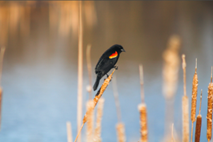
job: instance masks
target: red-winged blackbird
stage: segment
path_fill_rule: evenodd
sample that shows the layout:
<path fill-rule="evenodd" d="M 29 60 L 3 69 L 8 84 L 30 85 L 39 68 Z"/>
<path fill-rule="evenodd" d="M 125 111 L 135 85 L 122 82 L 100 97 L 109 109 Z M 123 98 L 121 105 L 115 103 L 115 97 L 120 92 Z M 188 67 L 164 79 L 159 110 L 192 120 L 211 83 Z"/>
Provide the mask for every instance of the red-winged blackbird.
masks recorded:
<path fill-rule="evenodd" d="M 95 68 L 95 72 L 97 75 L 96 81 L 93 87 L 94 91 L 96 90 L 99 84 L 100 79 L 111 70 L 111 69 L 116 67 L 115 64 L 117 63 L 119 56 L 121 52 L 125 52 L 125 51 L 121 45 L 116 44 L 112 46 L 108 49 L 108 50 L 104 52 L 102 56 L 100 58 Z"/>

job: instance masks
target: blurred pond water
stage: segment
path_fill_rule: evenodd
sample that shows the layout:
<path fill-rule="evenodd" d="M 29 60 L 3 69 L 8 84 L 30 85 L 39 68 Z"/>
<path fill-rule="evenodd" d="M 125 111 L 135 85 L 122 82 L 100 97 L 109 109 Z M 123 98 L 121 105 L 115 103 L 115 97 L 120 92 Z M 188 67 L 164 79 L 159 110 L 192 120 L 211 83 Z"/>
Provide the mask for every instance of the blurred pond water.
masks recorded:
<path fill-rule="evenodd" d="M 191 96 L 192 80 L 194 72 L 195 58 L 198 58 L 198 77 L 199 81 L 198 96 L 203 88 L 203 97 L 201 114 L 203 117 L 203 121 L 201 133 L 201 141 L 206 141 L 206 124 L 207 88 L 210 81 L 210 67 L 213 66 L 213 8 L 213 2 L 158 2 L 126 1 L 102 1 L 100 2 L 85 2 L 83 6 L 83 10 L 88 9 L 87 4 L 93 8 L 90 12 L 93 17 L 93 21 L 88 20 L 85 11 L 84 16 L 84 56 L 87 44 L 92 44 L 92 62 L 93 70 L 99 58 L 104 51 L 112 45 L 116 43 L 121 44 L 125 48 L 126 52 L 121 54 L 118 64 L 119 67 L 115 74 L 116 76 L 122 117 L 122 121 L 125 125 L 125 129 L 126 137 L 128 142 L 138 141 L 140 137 L 139 128 L 140 130 L 138 106 L 141 102 L 138 66 L 141 62 L 144 67 L 144 78 L 145 100 L 148 110 L 148 136 L 150 142 L 162 141 L 164 135 L 165 117 L 165 99 L 162 92 L 162 70 L 163 64 L 162 53 L 166 48 L 169 37 L 173 34 L 178 34 L 182 40 L 180 55 L 184 53 L 186 57 L 187 69 L 186 67 L 187 93 L 188 97 L 191 103 Z M 66 130 L 66 121 L 70 121 L 72 125 L 73 137 L 77 135 L 77 59 L 78 51 L 76 27 L 74 23 L 67 34 L 66 29 L 60 32 L 60 21 L 57 21 L 57 16 L 61 19 L 60 14 L 56 15 L 56 23 L 50 24 L 48 12 L 53 6 L 53 13 L 63 13 L 59 4 L 55 2 L 31 3 L 30 18 L 30 32 L 23 35 L 21 29 L 15 34 L 9 34 L 7 42 L 1 42 L 1 46 L 6 46 L 6 50 L 4 59 L 2 81 L 3 90 L 2 123 L 0 135 L 0 141 L 5 142 L 58 142 L 67 141 Z M 115 126 L 117 122 L 117 117 L 115 104 L 111 83 L 103 95 L 105 99 L 102 123 L 101 137 L 103 142 L 117 142 Z M 182 113 L 181 103 L 183 92 L 183 78 L 182 69 L 180 65 L 178 87 L 174 102 L 174 126 L 178 136 L 181 140 L 182 130 Z M 84 57 L 83 96 L 83 115 L 85 112 L 85 106 L 88 96 L 86 89 L 88 82 L 87 70 Z M 0 3 L 0 9 L 5 6 L 5 3 Z M 82 136 L 85 142 L 85 127 Z M 74 9 L 72 6 L 77 4 L 73 2 L 69 5 Z M 74 18 L 76 15 L 76 11 L 72 11 Z M 95 79 L 95 75 L 93 72 L 93 83 Z M 23 4 L 22 7 L 28 7 Z"/>

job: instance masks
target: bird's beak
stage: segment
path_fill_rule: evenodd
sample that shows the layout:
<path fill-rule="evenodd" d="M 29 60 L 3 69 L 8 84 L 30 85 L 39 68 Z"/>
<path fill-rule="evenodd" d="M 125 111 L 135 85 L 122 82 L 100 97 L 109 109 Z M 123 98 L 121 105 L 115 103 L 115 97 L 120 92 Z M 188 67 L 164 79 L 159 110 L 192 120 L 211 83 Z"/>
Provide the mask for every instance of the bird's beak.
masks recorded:
<path fill-rule="evenodd" d="M 127 52 L 123 49 L 121 49 L 122 52 Z"/>

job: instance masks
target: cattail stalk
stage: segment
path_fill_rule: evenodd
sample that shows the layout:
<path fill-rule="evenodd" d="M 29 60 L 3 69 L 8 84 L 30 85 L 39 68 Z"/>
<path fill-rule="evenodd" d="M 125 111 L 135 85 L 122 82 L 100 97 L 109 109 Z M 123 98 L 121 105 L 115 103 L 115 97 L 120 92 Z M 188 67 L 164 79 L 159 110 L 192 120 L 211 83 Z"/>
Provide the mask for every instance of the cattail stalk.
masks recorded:
<path fill-rule="evenodd" d="M 212 134 L 212 107 L 213 99 L 212 101 L 213 97 L 213 90 L 212 75 L 212 69 L 211 72 L 211 82 L 209 83 L 208 90 L 208 103 L 207 118 L 207 138 L 208 142 L 211 140 Z"/>
<path fill-rule="evenodd" d="M 171 142 L 175 142 L 174 133 L 174 123 L 172 123 L 171 134 Z"/>
<path fill-rule="evenodd" d="M 143 103 L 139 104 L 138 108 L 140 113 L 140 119 L 141 131 L 140 129 L 141 137 L 141 142 L 148 142 L 148 135 L 147 120 L 147 111 L 144 99 L 144 90 L 143 83 L 144 85 L 143 80 L 143 69 L 142 65 L 139 65 L 140 82 L 141 88 L 141 96 L 142 102 Z"/>
<path fill-rule="evenodd" d="M 117 134 L 118 142 L 125 142 L 126 141 L 125 134 L 125 129 L 124 124 L 120 122 L 121 123 L 117 123 L 116 127 L 117 131 Z"/>
<path fill-rule="evenodd" d="M 115 75 L 113 82 L 113 92 L 116 106 L 117 114 L 118 122 L 121 122 L 121 114 L 120 105 L 119 101 L 117 88 L 116 81 L 116 77 Z"/>
<path fill-rule="evenodd" d="M 183 140 L 181 141 L 185 142 L 189 142 L 189 105 L 188 98 L 186 94 L 186 67 L 185 56 L 183 53 L 182 58 L 183 62 L 182 63 L 183 72 L 184 88 L 184 96 L 182 98 L 182 114 L 183 132 L 182 130 L 183 134 Z"/>
<path fill-rule="evenodd" d="M 196 110 L 197 96 L 198 83 L 197 68 L 197 58 L 196 60 L 195 72 L 194 75 L 192 85 L 192 93 L 191 108 L 191 123 L 192 121 L 191 128 L 191 142 L 192 142 L 193 136 L 193 123 L 195 122 L 196 118 Z"/>
<path fill-rule="evenodd" d="M 121 123 L 121 113 L 119 101 L 117 87 L 116 81 L 116 77 L 114 77 L 113 84 L 113 89 L 116 107 L 117 112 L 118 122 L 116 126 L 117 134 L 117 136 L 118 142 L 124 142 L 126 141 L 125 134 L 125 128 L 123 123 Z"/>
<path fill-rule="evenodd" d="M 2 47 L 1 50 L 0 56 L 1 54 L 0 60 L 0 64 L 1 62 L 0 67 L 0 130 L 1 128 L 1 121 L 2 107 L 2 90 L 1 83 L 2 75 L 3 61 L 5 51 L 5 47 Z"/>
<path fill-rule="evenodd" d="M 101 142 L 101 123 L 103 112 L 104 99 L 102 98 L 100 98 L 99 103 L 97 107 L 97 116 L 96 125 L 94 137 L 93 141 L 96 142 Z"/>
<path fill-rule="evenodd" d="M 69 122 L 66 123 L 67 127 L 67 142 L 72 142 L 73 141 L 72 138 L 72 130 L 71 123 Z"/>
<path fill-rule="evenodd" d="M 79 132 L 81 129 L 82 111 L 82 94 L 83 78 L 83 34 L 82 17 L 82 3 L 83 2 L 79 1 L 79 29 L 78 33 L 79 31 L 78 44 L 78 89 L 77 106 L 77 131 Z M 79 133 L 79 138 L 78 142 L 81 142 L 81 136 Z"/>
<path fill-rule="evenodd" d="M 108 76 L 108 78 L 104 80 L 104 82 L 98 91 L 94 99 L 93 100 L 93 109 L 94 109 L 99 100 L 107 87 L 112 78 L 112 76 L 114 73 L 116 69 L 114 69 L 112 73 Z M 88 118 L 88 113 L 90 112 L 86 112 L 86 113 L 83 119 L 83 124 L 81 126 L 80 130 L 79 130 L 77 135 L 75 141 L 76 142 L 83 127 L 86 122 L 87 122 Z"/>
<path fill-rule="evenodd" d="M 2 47 L 0 51 L 0 56 L 1 54 L 0 61 L 0 87 L 1 85 L 2 74 L 3 64 L 3 60 L 5 51 L 5 47 Z"/>
<path fill-rule="evenodd" d="M 89 45 L 88 44 L 86 53 L 87 57 L 87 65 L 88 73 L 89 81 L 89 85 L 87 90 L 89 94 L 89 99 L 92 99 L 92 72 L 91 57 L 91 45 Z"/>
<path fill-rule="evenodd" d="M 171 125 L 173 121 L 174 113 L 173 106 L 174 108 L 174 97 L 176 93 L 178 81 L 180 61 L 179 51 L 181 46 L 181 40 L 179 36 L 177 35 L 173 35 L 169 38 L 168 42 L 167 49 L 164 51 L 162 56 L 164 61 L 163 68 L 163 73 L 162 71 L 163 77 L 163 94 L 165 98 L 166 108 L 165 106 L 166 111 L 165 116 L 165 134 L 163 142 L 164 141 L 170 141 L 171 139 Z"/>
<path fill-rule="evenodd" d="M 197 117 L 196 122 L 195 137 L 195 142 L 200 142 L 201 127 L 202 125 L 202 117 L 200 113 L 201 111 L 202 96 L 202 91 L 201 89 L 200 102 L 199 113 Z"/>
<path fill-rule="evenodd" d="M 93 108 L 93 100 L 90 100 L 88 101 L 86 106 L 87 106 L 88 117 L 87 130 L 87 142 L 92 142 L 93 136 L 93 111 L 94 113 Z"/>

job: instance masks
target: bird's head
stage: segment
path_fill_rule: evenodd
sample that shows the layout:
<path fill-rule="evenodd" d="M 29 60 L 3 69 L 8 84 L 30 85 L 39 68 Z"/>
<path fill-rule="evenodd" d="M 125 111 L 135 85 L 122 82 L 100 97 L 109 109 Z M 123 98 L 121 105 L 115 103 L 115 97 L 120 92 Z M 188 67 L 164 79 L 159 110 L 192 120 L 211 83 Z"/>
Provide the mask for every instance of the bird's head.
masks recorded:
<path fill-rule="evenodd" d="M 126 52 L 122 46 L 117 44 L 115 44 L 114 47 L 118 53 L 125 52 Z"/>

